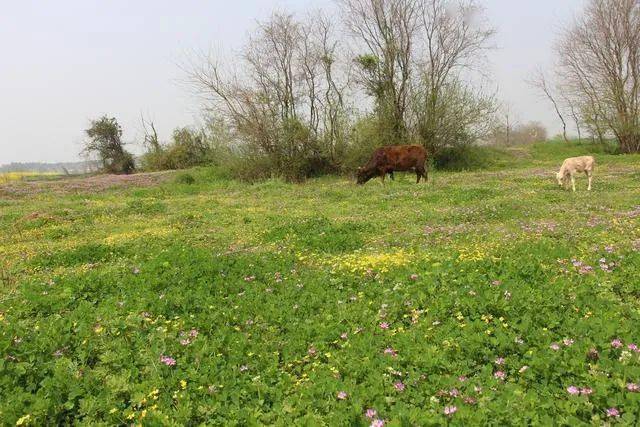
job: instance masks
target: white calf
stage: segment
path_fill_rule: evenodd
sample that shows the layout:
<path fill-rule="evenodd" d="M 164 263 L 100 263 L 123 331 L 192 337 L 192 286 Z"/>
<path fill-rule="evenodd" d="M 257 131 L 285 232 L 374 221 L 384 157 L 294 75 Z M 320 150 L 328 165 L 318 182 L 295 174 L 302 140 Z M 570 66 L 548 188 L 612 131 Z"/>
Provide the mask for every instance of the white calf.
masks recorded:
<path fill-rule="evenodd" d="M 593 169 L 595 164 L 595 159 L 591 156 L 582 156 L 580 157 L 566 158 L 556 176 L 559 186 L 564 186 L 568 178 L 570 178 L 572 186 L 574 192 L 576 192 L 574 174 L 584 172 L 588 178 L 588 190 L 591 190 Z"/>

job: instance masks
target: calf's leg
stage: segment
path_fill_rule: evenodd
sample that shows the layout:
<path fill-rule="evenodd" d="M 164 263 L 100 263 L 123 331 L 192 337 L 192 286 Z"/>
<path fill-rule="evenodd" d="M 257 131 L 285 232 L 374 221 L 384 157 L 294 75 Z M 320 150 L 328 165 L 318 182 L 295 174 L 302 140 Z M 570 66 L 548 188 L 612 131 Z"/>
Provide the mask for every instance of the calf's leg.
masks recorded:
<path fill-rule="evenodd" d="M 571 181 L 573 192 L 577 191 L 576 190 L 575 183 L 575 179 L 572 173 L 571 177 Z"/>
<path fill-rule="evenodd" d="M 588 191 L 591 191 L 592 185 L 592 172 L 588 171 L 586 172 L 588 179 Z"/>

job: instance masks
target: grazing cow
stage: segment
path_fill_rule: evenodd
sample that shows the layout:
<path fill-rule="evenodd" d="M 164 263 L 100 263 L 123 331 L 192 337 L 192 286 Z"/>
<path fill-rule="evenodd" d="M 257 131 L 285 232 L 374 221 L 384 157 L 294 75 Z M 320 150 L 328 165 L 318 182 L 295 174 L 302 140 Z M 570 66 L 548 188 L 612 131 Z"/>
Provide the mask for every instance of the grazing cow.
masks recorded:
<path fill-rule="evenodd" d="M 592 156 L 582 156 L 580 157 L 574 157 L 565 159 L 559 171 L 556 175 L 557 180 L 559 185 L 566 187 L 567 179 L 571 179 L 572 188 L 574 192 L 576 191 L 574 174 L 584 172 L 588 178 L 588 190 L 591 191 L 592 177 L 595 161 Z"/>
<path fill-rule="evenodd" d="M 365 166 L 358 168 L 357 177 L 357 184 L 364 184 L 369 180 L 376 176 L 380 176 L 383 183 L 385 178 L 386 174 L 390 174 L 393 180 L 393 171 L 406 171 L 415 170 L 417 177 L 417 184 L 422 176 L 427 181 L 427 174 L 425 165 L 427 154 L 426 150 L 421 145 L 396 145 L 381 147 L 375 150 L 369 161 Z"/>

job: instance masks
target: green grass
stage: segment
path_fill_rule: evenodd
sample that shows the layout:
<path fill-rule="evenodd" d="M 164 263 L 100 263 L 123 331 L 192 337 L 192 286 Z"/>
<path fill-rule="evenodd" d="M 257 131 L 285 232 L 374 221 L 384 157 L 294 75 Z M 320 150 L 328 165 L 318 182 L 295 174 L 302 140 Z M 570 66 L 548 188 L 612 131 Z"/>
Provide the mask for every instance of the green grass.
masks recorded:
<path fill-rule="evenodd" d="M 370 425 L 364 411 L 372 407 L 388 425 L 603 425 L 607 408 L 616 407 L 623 413 L 618 423 L 632 425 L 640 416 L 640 394 L 625 390 L 628 383 L 640 383 L 640 355 L 625 346 L 640 342 L 640 188 L 637 181 L 640 156 L 611 156 L 598 152 L 593 192 L 586 192 L 586 179 L 578 179 L 578 193 L 562 191 L 552 179 L 564 156 L 589 152 L 584 147 L 541 144 L 515 152 L 511 165 L 485 172 L 431 173 L 429 184 L 414 185 L 414 175 L 400 175 L 384 186 L 375 180 L 360 188 L 344 178 L 324 178 L 297 185 L 273 181 L 250 185 L 216 178 L 216 172 L 205 168 L 188 171 L 194 179 L 177 178 L 156 186 L 80 193 L 17 193 L 0 201 L 0 419 L 7 424 L 28 424 L 263 425 Z M 571 396 L 567 387 L 593 388 L 592 395 Z M 174 367 L 161 363 L 162 355 L 177 360 Z M 587 351 L 597 348 L 599 360 L 588 360 Z M 458 411 L 447 418 L 443 410 L 454 405 Z M 621 339 L 624 348 L 612 348 L 613 339 Z"/>

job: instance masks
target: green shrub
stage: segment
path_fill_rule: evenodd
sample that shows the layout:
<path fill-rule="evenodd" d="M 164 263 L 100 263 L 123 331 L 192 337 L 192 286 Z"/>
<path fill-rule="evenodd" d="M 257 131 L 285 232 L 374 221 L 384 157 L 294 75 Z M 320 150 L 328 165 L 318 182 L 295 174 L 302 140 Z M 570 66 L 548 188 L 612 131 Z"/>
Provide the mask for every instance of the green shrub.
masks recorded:
<path fill-rule="evenodd" d="M 432 159 L 434 168 L 453 171 L 486 169 L 493 167 L 497 167 L 509 160 L 512 156 L 506 151 L 495 147 L 477 146 L 463 146 L 445 148 L 441 149 Z"/>
<path fill-rule="evenodd" d="M 176 176 L 175 181 L 176 183 L 190 185 L 195 183 L 196 181 L 192 174 L 186 173 L 181 173 Z"/>
<path fill-rule="evenodd" d="M 345 173 L 351 173 L 368 161 L 376 148 L 390 144 L 389 140 L 382 136 L 380 132 L 380 125 L 377 117 L 371 115 L 360 119 L 355 124 L 353 128 L 351 141 L 346 148 L 344 157 L 341 163 L 341 170 Z"/>
<path fill-rule="evenodd" d="M 206 141 L 206 136 L 202 130 L 196 130 L 186 127 L 174 129 L 171 143 L 167 145 L 154 148 L 143 156 L 141 163 L 144 170 L 166 170 L 183 169 L 201 165 L 210 164 L 214 163 L 216 155 L 214 148 Z"/>

